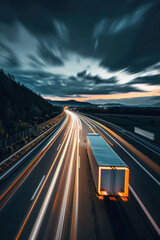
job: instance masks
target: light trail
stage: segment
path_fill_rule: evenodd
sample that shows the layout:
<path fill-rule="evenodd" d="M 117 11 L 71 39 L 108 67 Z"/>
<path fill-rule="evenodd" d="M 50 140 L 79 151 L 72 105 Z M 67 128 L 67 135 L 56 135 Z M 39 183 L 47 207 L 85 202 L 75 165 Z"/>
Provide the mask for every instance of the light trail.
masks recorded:
<path fill-rule="evenodd" d="M 97 122 L 93 120 L 90 121 L 92 121 L 96 124 L 97 124 L 106 130 L 117 139 L 122 143 L 136 155 L 140 158 L 149 166 L 160 175 L 160 169 L 159 165 L 154 162 L 149 158 L 142 153 L 126 141 L 123 139 L 117 134 L 111 130 L 107 127 L 103 125 L 102 124 Z"/>
<path fill-rule="evenodd" d="M 74 193 L 74 197 L 73 206 L 72 217 L 71 230 L 70 239 L 73 240 L 77 239 L 78 220 L 78 216 L 79 200 L 79 172 L 80 164 L 79 147 L 79 131 L 82 130 L 81 125 L 82 125 L 80 119 L 78 118 L 76 118 L 77 122 L 77 152 L 76 167 L 75 184 Z"/>
<path fill-rule="evenodd" d="M 86 123 L 86 125 L 90 128 L 93 133 L 95 133 L 95 130 L 85 121 L 83 117 L 80 117 L 82 121 Z"/>
<path fill-rule="evenodd" d="M 63 161 L 67 151 L 67 148 L 69 144 L 71 137 L 71 136 L 73 129 L 73 124 L 72 124 L 70 132 L 66 143 L 64 148 L 60 159 L 58 163 L 58 165 L 55 172 L 50 185 L 44 200 L 41 208 L 37 217 L 34 225 L 30 235 L 29 238 L 29 240 L 35 240 L 37 236 L 43 220 L 47 209 L 52 195 L 53 191 L 59 175 L 62 165 Z"/>
<path fill-rule="evenodd" d="M 160 229 L 159 227 L 154 220 L 142 202 L 131 186 L 129 183 L 129 188 L 131 192 L 135 198 L 145 214 L 148 219 L 152 225 L 159 236 L 160 236 Z M 131 154 L 126 151 L 117 141 L 110 136 L 125 152 L 127 152 L 130 157 L 132 157 L 143 169 L 144 170 L 145 170 L 150 177 L 159 185 L 160 185 L 160 184 L 146 169 L 135 159 L 134 158 Z M 110 135 L 104 131 L 104 129 L 99 126 L 99 128 L 103 131 L 108 135 Z M 90 124 L 94 126 L 93 122 L 92 124 L 91 122 Z"/>
<path fill-rule="evenodd" d="M 150 146 L 146 145 L 140 141 L 136 139 L 132 136 L 126 132 L 123 132 L 123 134 L 137 142 L 142 145 L 146 148 L 147 148 L 151 151 L 160 156 L 160 153 L 151 148 Z M 97 117 L 96 118 L 96 119 L 101 121 L 105 122 L 110 125 L 114 128 L 119 131 L 118 125 L 117 127 L 115 124 L 114 124 L 105 120 L 101 119 Z"/>
<path fill-rule="evenodd" d="M 108 139 L 97 129 L 98 128 L 94 126 L 94 127 L 105 139 L 112 147 L 113 145 L 114 144 L 110 141 L 108 140 L 110 139 Z M 96 133 L 94 129 L 85 121 L 83 117 L 80 116 L 80 120 L 81 118 L 83 122 L 84 120 L 85 124 L 87 124 L 89 128 L 90 128 L 93 133 Z"/>
<path fill-rule="evenodd" d="M 0 202 L 11 189 L 12 191 L 9 196 L 8 196 L 4 202 L 1 202 L 0 207 L 0 211 L 3 208 L 13 195 L 22 184 L 27 178 L 31 172 L 38 163 L 42 158 L 47 151 L 53 143 L 58 137 L 64 128 L 66 124 L 68 119 L 65 120 L 65 121 L 54 137 L 47 145 L 37 156 L 31 163 L 29 163 L 22 173 L 21 172 L 18 176 L 6 190 L 0 197 Z M 26 173 L 27 173 L 26 176 L 23 175 Z M 27 174 L 28 169 L 29 171 Z M 36 163 L 35 164 L 35 165 L 32 164 Z M 19 183 L 17 182 L 20 181 Z"/>
<path fill-rule="evenodd" d="M 102 128 L 104 126 L 101 124 L 99 124 L 103 126 L 102 127 L 98 126 L 102 131 L 106 134 L 115 142 L 130 156 L 143 170 L 148 174 L 146 175 L 149 175 L 152 179 L 153 180 L 158 184 L 159 187 L 160 185 L 160 183 L 150 172 L 137 161 L 124 147 L 119 143 L 110 135 Z M 93 124 L 94 123 L 90 123 L 93 125 L 95 124 L 96 126 L 99 125 L 95 123 Z M 158 167 L 160 169 L 158 165 L 156 164 Z M 104 128 L 106 128 L 105 125 Z M 94 119 L 93 121 L 95 122 Z M 116 135 L 118 136 L 117 133 Z M 127 143 L 125 140 L 124 141 Z M 144 156 L 146 157 L 145 154 Z M 138 157 L 140 157 L 139 155 Z M 142 159 L 143 161 L 143 158 Z"/>
<path fill-rule="evenodd" d="M 59 155 L 64 145 L 70 130 L 70 128 L 68 128 L 68 130 L 65 135 L 64 139 L 58 152 L 50 169 L 40 189 L 30 209 L 20 229 L 15 239 L 16 240 L 18 240 L 20 237 L 24 228 L 25 227 L 30 216 L 37 202 L 44 187 L 56 163 Z"/>
<path fill-rule="evenodd" d="M 58 225 L 56 233 L 55 240 L 60 240 L 62 236 L 63 227 L 65 215 L 67 203 L 67 201 L 69 193 L 69 189 L 71 182 L 71 178 L 73 171 L 73 164 L 74 156 L 77 144 L 77 142 L 75 138 L 75 135 L 73 138 L 72 142 L 73 141 L 71 157 L 69 165 L 69 167 L 66 181 L 64 194 L 63 197 L 62 205 L 61 208 L 60 215 L 58 223 Z M 75 127 L 74 130 L 75 131 L 76 131 Z M 74 135 L 74 133 L 72 134 Z"/>

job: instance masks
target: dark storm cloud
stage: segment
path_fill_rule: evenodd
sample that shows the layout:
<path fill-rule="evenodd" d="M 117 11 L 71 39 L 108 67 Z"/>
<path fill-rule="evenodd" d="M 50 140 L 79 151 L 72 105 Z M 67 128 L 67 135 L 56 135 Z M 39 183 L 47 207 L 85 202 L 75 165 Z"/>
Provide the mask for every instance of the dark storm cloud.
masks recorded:
<path fill-rule="evenodd" d="M 86 76 L 86 70 L 83 71 L 78 73 L 77 72 L 77 77 L 81 78 L 85 78 Z"/>
<path fill-rule="evenodd" d="M 46 64 L 55 66 L 56 65 L 63 65 L 63 63 L 61 59 L 56 56 L 52 50 L 53 49 L 49 49 L 45 44 L 41 42 L 38 47 L 38 54 L 39 56 Z"/>
<path fill-rule="evenodd" d="M 116 86 L 116 88 L 114 89 L 109 86 L 103 87 L 88 88 L 84 88 L 84 86 L 76 87 L 73 85 L 69 85 L 69 89 L 68 86 L 68 84 L 63 85 L 61 79 L 58 80 L 58 82 L 56 78 L 56 81 L 51 84 L 50 86 L 46 86 L 45 84 L 38 84 L 36 87 L 40 93 L 46 96 L 50 96 L 52 95 L 60 97 L 64 96 L 73 97 L 76 95 L 80 95 L 79 96 L 83 94 L 86 95 L 95 95 L 106 94 L 125 93 L 129 91 L 134 92 L 139 92 L 141 91 L 133 87 L 125 86 Z"/>
<path fill-rule="evenodd" d="M 115 77 L 107 78 L 109 79 L 104 79 L 98 76 L 99 75 L 92 76 L 89 72 L 87 75 L 87 70 L 84 70 L 84 71 L 77 73 L 77 80 L 80 79 L 81 79 L 87 83 L 87 81 L 88 81 L 96 85 L 97 84 L 104 84 L 102 83 L 109 84 L 113 84 L 117 83 L 117 81 Z"/>
<path fill-rule="evenodd" d="M 80 72 L 75 76 L 56 75 L 38 70 L 44 68 L 57 66 L 61 67 L 65 65 L 65 61 L 70 53 L 74 53 L 81 56 L 98 60 L 104 68 L 114 71 L 125 69 L 132 73 L 142 71 L 147 67 L 152 65 L 160 61 L 160 33 L 159 29 L 160 23 L 160 16 L 159 12 L 160 6 L 160 1 L 150 0 L 135 1 L 135 0 L 112 0 L 107 1 L 87 0 L 76 1 L 68 0 L 61 0 L 57 1 L 43 0 L 22 1 L 18 0 L 13 1 L 9 0 L 1 0 L 0 13 L 0 29 L 9 41 L 18 41 L 18 31 L 21 27 L 15 27 L 16 23 L 21 23 L 17 26 L 23 26 L 35 40 L 36 42 L 33 54 L 28 52 L 29 65 L 36 71 L 20 71 L 20 61 L 15 54 L 16 48 L 14 52 L 8 45 L 0 44 L 1 51 L 4 55 L 0 56 L 3 61 L 0 62 L 1 66 L 10 68 L 14 67 L 19 69 L 14 71 L 16 77 L 36 91 L 44 95 L 67 96 L 86 94 L 102 94 L 123 93 L 140 91 L 133 85 L 143 83 L 153 85 L 158 84 L 158 77 L 137 78 L 129 84 L 120 85 L 115 77 L 107 79 L 103 79 L 99 77 L 98 73 L 94 76 L 86 71 Z M 21 47 L 19 51 L 24 51 Z M 24 66 L 26 70 L 25 62 Z"/>
<path fill-rule="evenodd" d="M 86 79 L 84 79 L 80 82 L 78 82 L 77 78 L 72 76 L 68 78 L 64 75 L 55 75 L 50 73 L 38 72 L 34 72 L 30 71 L 32 72 L 27 73 L 24 72 L 19 75 L 18 78 L 24 85 L 29 86 L 29 83 L 32 87 L 32 90 L 37 91 L 41 94 L 45 96 L 49 96 L 53 95 L 59 97 L 67 96 L 70 97 L 86 94 L 94 95 L 105 94 L 121 93 L 134 92 L 138 92 L 141 91 L 132 86 L 127 85 L 122 85 L 118 84 L 115 86 L 109 82 L 103 80 L 98 83 L 100 84 L 93 84 L 94 82 L 89 81 L 88 83 Z"/>
<path fill-rule="evenodd" d="M 101 52 L 105 51 L 106 55 L 102 61 L 102 65 L 107 66 L 112 70 L 124 68 L 128 68 L 129 71 L 133 72 L 137 72 L 143 70 L 144 68 L 160 61 L 160 44 L 159 46 L 160 38 L 160 34 L 159 30 L 160 22 L 160 17 L 159 12 L 160 6 L 160 2 L 156 2 L 158 3 L 152 5 L 142 16 L 137 23 L 131 26 L 126 28 L 120 29 L 123 31 L 117 31 L 117 33 L 113 35 L 102 36 L 99 40 L 99 48 Z"/>
<path fill-rule="evenodd" d="M 110 79 L 106 80 L 99 79 L 99 83 L 95 85 L 95 83 L 94 79 L 93 79 L 89 81 L 85 78 L 80 81 L 78 81 L 77 77 L 72 76 L 68 77 L 64 75 L 54 74 L 46 72 L 38 71 L 22 71 L 16 74 L 18 74 L 18 75 L 16 79 L 22 83 L 26 86 L 31 88 L 32 90 L 37 92 L 45 96 L 68 97 L 74 97 L 75 95 L 79 97 L 84 94 L 88 95 L 111 94 L 119 93 L 136 92 L 140 92 L 140 90 L 133 86 L 131 86 L 127 84 L 123 85 L 117 84 L 115 85 L 113 81 L 111 85 L 111 83 Z"/>
<path fill-rule="evenodd" d="M 0 60 L 0 64 L 2 67 L 6 67 L 6 66 L 11 68 L 14 67 L 19 67 L 20 65 L 20 63 L 18 59 L 11 49 L 7 46 L 4 43 L 0 42 L 0 53 L 1 57 Z"/>
<path fill-rule="evenodd" d="M 38 57 L 32 55 L 28 55 L 28 58 L 31 60 L 30 65 L 37 68 L 44 66 L 46 65 L 42 63 L 38 58 Z"/>
<path fill-rule="evenodd" d="M 147 11 L 152 2 L 154 3 L 157 1 L 145 1 L 139 2 L 123 0 L 115 1 L 100 1 L 98 2 L 93 0 L 85 1 L 41 1 L 37 1 L 33 0 L 30 4 L 27 0 L 22 2 L 18 1 L 2 1 L 0 19 L 5 22 L 12 22 L 17 19 L 30 31 L 34 34 L 43 36 L 48 35 L 55 35 L 58 28 L 59 34 L 62 29 L 62 33 L 67 32 L 65 25 L 53 23 L 53 18 L 58 16 L 61 19 L 68 23 L 72 36 L 73 43 L 70 47 L 84 54 L 101 55 L 107 54 L 107 58 L 102 63 L 113 68 L 128 66 L 127 62 L 133 53 L 131 47 L 131 46 L 135 45 L 136 49 L 143 51 L 141 48 L 144 40 L 147 45 L 145 49 L 146 51 L 150 45 L 151 35 L 159 35 L 157 32 L 159 24 L 158 9 L 158 5 L 154 4 L 149 14 Z M 95 54 L 94 50 L 94 44 L 92 37 L 93 32 L 94 34 L 94 39 L 100 36 L 98 48 Z M 135 57 L 135 62 L 141 60 L 141 53 L 140 56 Z M 135 39 L 138 33 L 139 39 Z M 153 39 L 158 43 L 158 39 Z M 110 37 L 111 33 L 115 35 Z M 124 62 L 120 62 L 122 58 Z M 153 41 L 151 46 L 154 46 Z M 150 28 L 147 27 L 149 23 Z M 131 63 L 133 57 L 130 60 Z M 145 39 L 143 36 L 145 34 Z"/>
<path fill-rule="evenodd" d="M 141 84 L 156 85 L 160 85 L 160 75 L 153 75 L 155 76 L 151 76 L 139 77 L 130 82 L 129 84 Z"/>

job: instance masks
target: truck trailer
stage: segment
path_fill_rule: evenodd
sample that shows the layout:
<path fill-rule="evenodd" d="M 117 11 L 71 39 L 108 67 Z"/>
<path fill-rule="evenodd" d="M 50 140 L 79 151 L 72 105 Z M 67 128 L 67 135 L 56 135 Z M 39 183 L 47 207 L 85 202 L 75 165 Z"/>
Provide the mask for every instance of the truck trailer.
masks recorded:
<path fill-rule="evenodd" d="M 96 190 L 99 195 L 102 196 L 106 195 L 113 196 L 128 197 L 129 177 L 129 168 L 115 152 L 110 146 L 104 139 L 104 138 L 97 133 L 88 133 L 87 136 L 87 152 L 91 169 L 92 174 Z"/>

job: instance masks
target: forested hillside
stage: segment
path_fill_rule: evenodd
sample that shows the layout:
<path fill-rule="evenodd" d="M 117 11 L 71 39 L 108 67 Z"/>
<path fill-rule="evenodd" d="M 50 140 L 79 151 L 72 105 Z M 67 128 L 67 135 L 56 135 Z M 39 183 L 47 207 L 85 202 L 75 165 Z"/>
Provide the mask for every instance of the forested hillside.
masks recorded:
<path fill-rule="evenodd" d="M 10 74 L 6 74 L 1 68 L 0 73 L 0 137 L 17 132 L 25 128 L 42 122 L 54 117 L 59 114 L 62 110 L 62 108 L 53 106 L 40 96 L 24 86 L 16 82 L 14 76 Z"/>

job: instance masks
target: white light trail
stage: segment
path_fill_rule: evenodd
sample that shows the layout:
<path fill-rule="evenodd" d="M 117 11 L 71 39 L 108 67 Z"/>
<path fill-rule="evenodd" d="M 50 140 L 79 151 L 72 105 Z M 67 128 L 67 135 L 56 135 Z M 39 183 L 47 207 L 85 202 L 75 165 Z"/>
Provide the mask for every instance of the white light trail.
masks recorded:
<path fill-rule="evenodd" d="M 66 154 L 67 148 L 69 144 L 71 137 L 71 136 L 73 129 L 73 125 L 72 125 L 68 138 L 63 151 L 60 159 L 56 170 L 50 185 L 44 200 L 42 206 L 38 215 L 35 223 L 31 232 L 30 237 L 29 235 L 29 240 L 34 240 L 36 239 L 40 228 L 43 220 L 51 198 L 53 191 L 59 175 L 62 165 L 64 158 Z"/>

